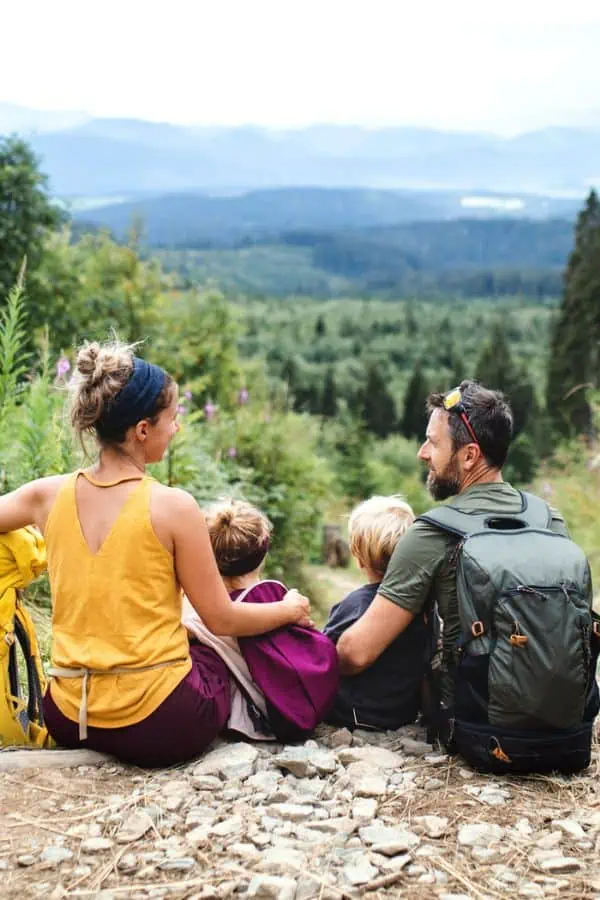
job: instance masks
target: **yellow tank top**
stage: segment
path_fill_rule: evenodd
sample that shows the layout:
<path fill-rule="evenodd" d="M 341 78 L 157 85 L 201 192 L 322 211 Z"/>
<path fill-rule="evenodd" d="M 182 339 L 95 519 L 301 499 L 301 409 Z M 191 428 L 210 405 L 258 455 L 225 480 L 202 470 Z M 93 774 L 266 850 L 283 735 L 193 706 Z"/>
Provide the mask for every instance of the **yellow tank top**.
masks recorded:
<path fill-rule="evenodd" d="M 144 476 L 128 496 L 101 547 L 93 554 L 83 535 L 76 506 L 75 485 L 80 473 L 95 485 L 108 487 L 119 482 L 102 485 L 84 473 L 76 472 L 61 487 L 48 517 L 45 535 L 53 606 L 52 627 L 52 667 L 99 670 L 103 673 L 90 675 L 87 690 L 87 721 L 92 727 L 113 728 L 135 724 L 150 715 L 169 695 L 191 669 L 187 634 L 181 622 L 182 596 L 176 577 L 173 557 L 156 536 L 150 520 L 151 477 Z M 51 688 L 52 698 L 63 714 L 73 721 L 78 721 L 82 694 L 82 678 L 53 678 Z M 140 669 L 150 666 L 159 666 L 152 670 L 110 674 L 104 671 L 117 668 Z"/>

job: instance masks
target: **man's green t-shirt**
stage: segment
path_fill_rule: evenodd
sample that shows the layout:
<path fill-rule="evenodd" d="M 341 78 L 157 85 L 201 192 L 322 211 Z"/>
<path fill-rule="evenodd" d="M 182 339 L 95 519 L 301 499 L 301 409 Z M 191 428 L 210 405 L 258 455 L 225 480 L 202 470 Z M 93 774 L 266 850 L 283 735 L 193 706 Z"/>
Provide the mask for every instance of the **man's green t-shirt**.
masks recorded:
<path fill-rule="evenodd" d="M 378 593 L 416 615 L 435 600 L 443 623 L 443 671 L 447 672 L 460 631 L 456 586 L 456 560 L 454 552 L 459 539 L 426 522 L 417 521 L 397 543 Z M 451 499 L 452 506 L 464 512 L 480 511 L 501 514 L 514 514 L 522 510 L 521 494 L 507 482 L 474 485 Z M 563 535 L 568 534 L 565 522 L 558 512 L 552 510 L 552 530 Z M 451 681 L 445 676 L 443 680 L 443 696 L 445 702 L 452 702 Z"/>

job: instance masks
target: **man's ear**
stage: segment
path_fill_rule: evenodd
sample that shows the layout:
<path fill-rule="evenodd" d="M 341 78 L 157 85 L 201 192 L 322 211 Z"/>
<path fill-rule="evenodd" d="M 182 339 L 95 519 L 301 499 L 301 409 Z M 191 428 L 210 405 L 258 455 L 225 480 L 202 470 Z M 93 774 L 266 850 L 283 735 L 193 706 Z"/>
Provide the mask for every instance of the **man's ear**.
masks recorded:
<path fill-rule="evenodd" d="M 466 445 L 463 449 L 464 453 L 463 460 L 463 466 L 467 471 L 471 471 L 483 457 L 481 449 L 478 444 L 473 442 Z"/>

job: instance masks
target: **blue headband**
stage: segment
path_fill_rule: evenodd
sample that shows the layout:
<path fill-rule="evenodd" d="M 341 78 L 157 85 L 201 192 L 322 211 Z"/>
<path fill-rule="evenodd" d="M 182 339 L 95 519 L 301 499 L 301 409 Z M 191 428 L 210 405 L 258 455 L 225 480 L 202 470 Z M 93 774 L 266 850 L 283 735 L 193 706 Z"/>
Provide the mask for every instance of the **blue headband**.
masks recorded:
<path fill-rule="evenodd" d="M 98 423 L 102 432 L 119 433 L 136 424 L 143 419 L 149 417 L 155 413 L 156 402 L 165 385 L 166 375 L 163 369 L 140 358 L 133 357 L 133 372 L 128 382 L 114 398 L 102 415 Z"/>

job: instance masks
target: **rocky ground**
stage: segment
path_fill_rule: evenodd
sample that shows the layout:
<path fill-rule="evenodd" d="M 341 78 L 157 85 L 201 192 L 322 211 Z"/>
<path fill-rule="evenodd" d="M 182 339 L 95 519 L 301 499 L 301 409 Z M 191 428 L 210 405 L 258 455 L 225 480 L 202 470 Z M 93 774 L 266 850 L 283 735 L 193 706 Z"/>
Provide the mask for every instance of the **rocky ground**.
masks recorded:
<path fill-rule="evenodd" d="M 193 764 L 152 773 L 107 762 L 91 766 L 0 771 L 0 897 L 5 898 L 101 898 L 105 900 L 165 898 L 272 898 L 276 900 L 339 900 L 358 897 L 445 898 L 600 898 L 600 806 L 599 755 L 585 776 L 508 779 L 480 776 L 425 744 L 416 726 L 382 735 L 320 727 L 314 739 L 301 746 L 259 745 L 220 742 Z"/>

